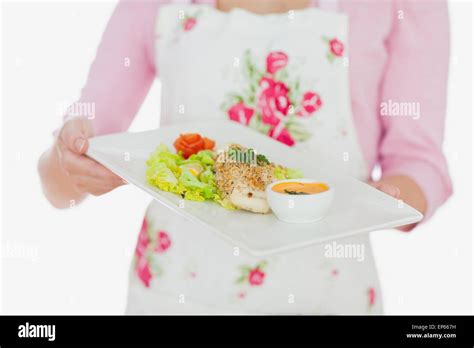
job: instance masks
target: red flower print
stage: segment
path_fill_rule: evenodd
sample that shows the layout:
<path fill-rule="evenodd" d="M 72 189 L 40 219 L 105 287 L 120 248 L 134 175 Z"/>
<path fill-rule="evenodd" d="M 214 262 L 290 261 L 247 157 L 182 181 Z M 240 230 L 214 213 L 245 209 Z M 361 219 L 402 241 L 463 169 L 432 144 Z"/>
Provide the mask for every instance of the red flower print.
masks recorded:
<path fill-rule="evenodd" d="M 150 241 L 150 239 L 148 233 L 148 226 L 146 218 L 144 218 L 140 232 L 135 252 L 138 257 L 139 258 L 140 258 L 144 255 Z"/>
<path fill-rule="evenodd" d="M 269 132 L 268 135 L 273 138 L 289 146 L 294 146 L 295 142 L 291 135 L 288 131 L 287 129 L 283 128 L 280 130 L 277 129 L 280 127 L 272 127 Z"/>
<path fill-rule="evenodd" d="M 368 290 L 369 304 L 369 306 L 373 306 L 375 304 L 376 294 L 375 289 L 372 287 L 371 286 Z"/>
<path fill-rule="evenodd" d="M 267 262 L 263 260 L 258 263 L 257 265 L 253 266 L 244 265 L 240 266 L 241 273 L 239 277 L 236 281 L 237 284 L 243 283 L 247 283 L 251 286 L 258 286 L 262 285 L 264 280 L 265 276 L 264 270 L 267 264 Z M 242 299 L 246 294 L 242 289 L 238 296 Z"/>
<path fill-rule="evenodd" d="M 270 78 L 262 78 L 260 84 L 262 91 L 258 99 L 258 103 L 262 116 L 263 123 L 271 125 L 275 125 L 279 123 L 280 119 L 288 114 L 288 111 L 291 104 L 288 96 L 289 88 L 282 82 L 277 82 Z"/>
<path fill-rule="evenodd" d="M 144 258 L 139 258 L 137 265 L 137 272 L 138 276 L 142 282 L 146 287 L 149 287 L 152 276 L 148 261 Z"/>
<path fill-rule="evenodd" d="M 155 251 L 159 253 L 166 251 L 171 245 L 171 241 L 168 234 L 164 231 L 160 231 L 158 232 L 157 233 L 157 240 L 156 244 Z"/>
<path fill-rule="evenodd" d="M 257 268 L 250 270 L 248 277 L 249 284 L 253 286 L 257 286 L 262 284 L 264 280 L 265 275 L 266 274 L 259 269 L 260 268 Z"/>
<path fill-rule="evenodd" d="M 338 40 L 338 39 L 335 38 L 329 41 L 330 49 L 333 54 L 338 57 L 342 56 L 344 49 L 343 43 Z"/>
<path fill-rule="evenodd" d="M 333 277 L 334 275 L 334 277 L 338 276 L 339 272 L 338 269 L 333 269 L 331 273 Z"/>
<path fill-rule="evenodd" d="M 232 106 L 228 111 L 228 115 L 231 120 L 247 125 L 249 124 L 250 120 L 254 114 L 254 109 L 247 107 L 244 103 L 240 102 Z"/>
<path fill-rule="evenodd" d="M 269 77 L 262 77 L 259 83 L 260 88 L 263 90 L 265 90 L 269 88 L 273 88 L 274 84 L 275 84 L 275 80 Z"/>
<path fill-rule="evenodd" d="M 292 146 L 299 142 L 305 141 L 312 136 L 304 122 L 298 119 L 299 117 L 310 116 L 322 106 L 321 98 L 316 92 L 308 91 L 303 94 L 300 85 L 300 78 L 290 78 L 289 63 L 289 56 L 283 51 L 272 51 L 267 54 L 266 61 L 261 64 L 255 63 L 250 50 L 245 50 L 243 57 L 244 62 L 243 67 L 248 86 L 240 92 L 232 92 L 226 93 L 225 99 L 221 105 L 221 109 L 226 113 L 230 120 L 246 125 L 261 133 L 268 135 L 287 145 Z M 326 56 L 329 61 L 333 62 L 336 56 L 331 52 L 329 43 L 331 39 L 324 36 L 322 38 L 327 48 Z M 247 280 L 247 275 L 240 277 Z"/>
<path fill-rule="evenodd" d="M 184 31 L 189 31 L 195 26 L 197 22 L 196 18 L 192 17 L 187 17 L 189 18 L 186 18 L 183 24 L 183 27 Z"/>
<path fill-rule="evenodd" d="M 301 110 L 296 114 L 299 116 L 309 116 L 319 109 L 322 105 L 322 101 L 320 97 L 317 93 L 311 91 L 307 91 L 309 92 L 304 93 L 303 98 L 301 105 Z"/>
<path fill-rule="evenodd" d="M 279 51 L 275 51 L 269 53 L 266 59 L 266 68 L 268 73 L 273 74 L 287 65 L 288 61 L 288 56 L 283 52 Z"/>

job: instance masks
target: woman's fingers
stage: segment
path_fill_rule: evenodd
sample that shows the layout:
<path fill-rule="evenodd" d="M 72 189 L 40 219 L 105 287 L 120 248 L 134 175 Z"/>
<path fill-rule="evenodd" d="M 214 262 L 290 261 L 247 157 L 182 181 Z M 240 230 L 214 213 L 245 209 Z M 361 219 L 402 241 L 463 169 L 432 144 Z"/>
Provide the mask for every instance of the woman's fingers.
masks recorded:
<path fill-rule="evenodd" d="M 108 175 L 107 170 L 96 162 L 91 159 L 86 157 L 82 155 L 79 155 L 71 151 L 67 148 L 63 148 L 61 152 L 61 162 L 63 169 L 71 175 L 79 175 L 95 177 L 99 178 Z"/>
<path fill-rule="evenodd" d="M 118 181 L 114 180 L 115 181 L 108 181 L 87 176 L 82 176 L 74 175 L 70 177 L 72 177 L 76 190 L 80 193 L 90 193 L 94 195 L 98 195 L 103 194 L 112 190 L 115 188 L 124 184 L 122 180 Z"/>
<path fill-rule="evenodd" d="M 90 177 L 99 180 L 103 182 L 110 183 L 116 185 L 123 183 L 122 179 L 100 164 L 93 160 L 83 155 L 79 155 L 73 152 L 63 148 L 61 158 L 61 164 L 64 170 L 71 175 L 77 176 Z"/>
<path fill-rule="evenodd" d="M 383 183 L 371 182 L 373 183 L 369 183 L 377 189 L 395 198 L 399 198 L 400 196 L 400 190 L 397 186 L 389 184 Z"/>
<path fill-rule="evenodd" d="M 88 148 L 89 144 L 88 139 L 92 134 L 91 128 L 86 119 L 79 117 L 77 117 L 66 122 L 61 130 L 59 137 L 69 150 L 75 153 L 80 155 L 85 154 Z"/>
<path fill-rule="evenodd" d="M 92 128 L 88 120 L 80 117 L 76 117 L 67 121 L 61 130 L 56 142 L 56 149 L 58 153 L 59 161 L 62 168 L 68 175 L 75 190 L 79 193 L 90 193 L 94 195 L 101 195 L 125 183 L 122 179 L 97 162 L 85 156 L 87 150 L 89 145 L 88 139 L 92 134 Z"/>

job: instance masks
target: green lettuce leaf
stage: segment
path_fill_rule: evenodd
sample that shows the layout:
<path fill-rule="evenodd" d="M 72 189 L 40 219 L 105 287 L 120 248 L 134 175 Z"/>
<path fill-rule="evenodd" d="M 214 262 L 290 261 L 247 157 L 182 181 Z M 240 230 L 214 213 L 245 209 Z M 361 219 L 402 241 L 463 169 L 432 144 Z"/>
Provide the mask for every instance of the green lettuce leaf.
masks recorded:
<path fill-rule="evenodd" d="M 281 180 L 291 179 L 302 178 L 304 177 L 303 172 L 299 169 L 286 168 L 281 166 L 276 166 L 273 173 L 276 179 Z"/>

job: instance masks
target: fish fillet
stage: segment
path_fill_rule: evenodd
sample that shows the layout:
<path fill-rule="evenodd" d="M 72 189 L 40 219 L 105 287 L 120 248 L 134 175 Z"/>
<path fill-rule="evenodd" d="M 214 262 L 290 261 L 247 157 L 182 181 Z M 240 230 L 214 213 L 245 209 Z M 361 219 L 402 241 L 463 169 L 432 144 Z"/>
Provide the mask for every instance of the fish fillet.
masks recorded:
<path fill-rule="evenodd" d="M 229 146 L 226 150 L 220 153 L 215 165 L 216 177 L 216 184 L 219 190 L 223 195 L 227 199 L 235 206 L 239 208 L 257 213 L 268 213 L 270 209 L 266 198 L 265 187 L 273 181 L 273 175 L 274 165 L 269 163 L 267 164 L 261 164 L 233 161 L 229 160 L 229 148 L 237 148 L 241 151 L 248 150 L 240 145 L 233 144 Z"/>

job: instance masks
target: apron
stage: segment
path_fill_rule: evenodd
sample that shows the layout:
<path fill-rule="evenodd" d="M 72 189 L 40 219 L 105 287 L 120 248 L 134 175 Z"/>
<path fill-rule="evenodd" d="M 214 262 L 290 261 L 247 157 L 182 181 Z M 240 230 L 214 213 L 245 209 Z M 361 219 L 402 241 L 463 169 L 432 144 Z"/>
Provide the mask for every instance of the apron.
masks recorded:
<path fill-rule="evenodd" d="M 307 153 L 308 158 L 334 167 L 362 180 L 366 180 L 368 176 L 352 121 L 347 58 L 347 19 L 345 15 L 312 8 L 262 16 L 238 9 L 223 13 L 208 5 L 163 5 L 159 10 L 156 25 L 156 60 L 162 84 L 161 124 L 166 125 L 215 119 L 241 123 L 290 146 L 296 151 Z M 130 274 L 127 314 L 226 313 L 267 314 L 338 314 L 381 313 L 382 307 L 379 284 L 368 235 L 362 235 L 259 258 L 252 255 L 203 227 L 194 225 L 154 200 L 149 206 L 141 229 Z M 357 258 L 349 250 L 363 250 Z"/>

